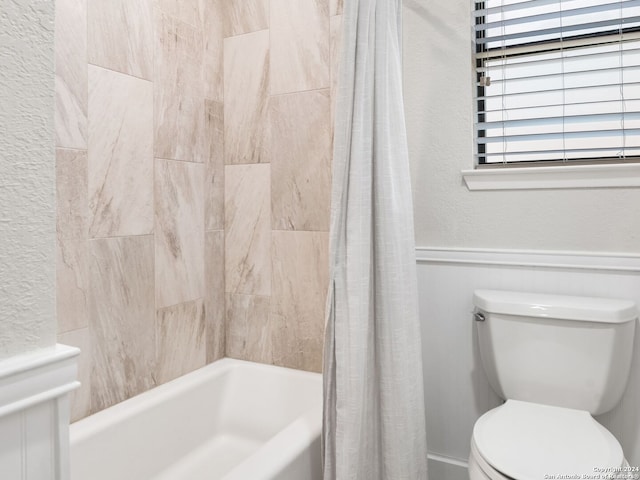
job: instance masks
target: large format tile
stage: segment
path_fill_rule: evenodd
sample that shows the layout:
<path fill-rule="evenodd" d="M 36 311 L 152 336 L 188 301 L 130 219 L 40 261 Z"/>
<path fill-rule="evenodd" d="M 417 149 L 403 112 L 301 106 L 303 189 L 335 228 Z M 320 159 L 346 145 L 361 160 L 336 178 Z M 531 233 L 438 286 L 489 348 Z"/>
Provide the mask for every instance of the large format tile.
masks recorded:
<path fill-rule="evenodd" d="M 160 384 L 164 383 L 204 366 L 206 362 L 205 317 L 203 299 L 193 301 L 158 309 L 156 316 L 156 381 Z"/>
<path fill-rule="evenodd" d="M 298 230 L 329 231 L 331 176 L 331 145 L 330 100 L 329 89 L 274 96 L 270 100 L 269 110 L 272 191 L 272 227 L 277 230 Z"/>
<path fill-rule="evenodd" d="M 337 15 L 341 15 L 343 12 L 344 0 L 330 0 L 330 15 L 332 16 Z"/>
<path fill-rule="evenodd" d="M 226 299 L 226 356 L 233 358 L 270 364 L 273 362 L 272 341 L 272 329 L 270 324 L 269 307 L 270 301 L 269 297 L 248 295 L 227 294 Z"/>
<path fill-rule="evenodd" d="M 156 28 L 155 55 L 154 101 L 155 156 L 159 158 L 199 162 L 204 162 L 208 153 L 208 145 L 205 133 L 205 112 L 204 85 L 202 75 L 202 30 L 159 11 L 155 15 Z"/>
<path fill-rule="evenodd" d="M 329 0 L 271 0 L 271 22 L 270 29 L 271 37 L 270 88 L 271 94 L 288 93 L 329 87 L 329 49 Z"/>
<path fill-rule="evenodd" d="M 58 342 L 67 345 L 75 347 L 81 350 L 78 360 L 78 368 L 77 379 L 81 384 L 79 388 L 75 390 L 70 394 L 71 413 L 71 421 L 74 422 L 87 416 L 91 413 L 91 381 L 92 359 L 90 336 L 88 327 L 58 335 Z"/>
<path fill-rule="evenodd" d="M 78 150 L 56 149 L 56 248 L 56 313 L 58 321 L 58 332 L 62 333 L 88 326 L 88 245 L 87 241 L 88 221 L 87 151 Z"/>
<path fill-rule="evenodd" d="M 224 2 L 224 37 L 228 37 L 263 30 L 269 28 L 269 0 L 228 0 Z"/>
<path fill-rule="evenodd" d="M 61 147 L 87 149 L 87 0 L 59 0 L 55 2 L 56 11 L 55 30 L 55 84 L 56 98 L 55 121 L 56 145 Z"/>
<path fill-rule="evenodd" d="M 209 138 L 209 152 L 206 163 L 205 192 L 205 230 L 220 230 L 224 229 L 224 117 L 224 107 L 222 103 L 214 101 L 206 100 L 206 112 L 207 116 L 206 131 Z"/>
<path fill-rule="evenodd" d="M 265 141 L 265 129 L 267 121 L 268 88 L 269 78 L 269 30 L 257 32 L 224 39 L 224 87 L 225 91 L 224 126 L 225 164 L 233 164 L 268 162 Z"/>
<path fill-rule="evenodd" d="M 201 21 L 203 36 L 203 48 L 202 73 L 204 84 L 204 95 L 206 98 L 222 102 L 224 95 L 223 52 L 223 32 L 225 25 L 224 10 L 227 0 L 202 0 L 201 7 Z"/>
<path fill-rule="evenodd" d="M 84 238 L 66 238 L 58 236 L 56 254 L 56 305 L 57 329 L 58 333 L 63 333 L 85 327 L 89 324 L 89 260 L 88 241 Z"/>
<path fill-rule="evenodd" d="M 335 126 L 335 112 L 338 84 L 340 74 L 340 70 L 343 35 L 343 15 L 332 16 L 330 21 L 331 35 L 331 62 L 330 66 L 331 72 L 331 117 L 332 139 L 333 141 Z"/>
<path fill-rule="evenodd" d="M 271 252 L 270 193 L 270 165 L 234 165 L 225 167 L 225 287 L 228 292 L 257 295 L 270 295 L 271 289 L 270 256 Z"/>
<path fill-rule="evenodd" d="M 224 230 L 205 232 L 205 277 L 206 281 L 205 298 L 206 346 L 207 362 L 214 361 L 225 356 L 225 294 L 224 263 Z"/>
<path fill-rule="evenodd" d="M 138 77 L 151 80 L 153 72 L 153 0 L 88 0 L 88 49 L 89 63 L 107 68 Z"/>
<path fill-rule="evenodd" d="M 153 227 L 153 123 L 152 86 L 150 82 L 94 66 L 89 66 L 89 133 L 88 178 L 89 202 L 91 214 L 90 236 L 97 237 L 151 234 Z"/>
<path fill-rule="evenodd" d="M 273 275 L 271 303 L 271 326 L 273 333 L 273 347 L 274 363 L 282 366 L 320 372 L 322 364 L 322 353 L 326 295 L 328 286 L 328 233 L 320 232 L 293 232 L 273 231 Z"/>
<path fill-rule="evenodd" d="M 90 240 L 90 280 L 91 286 L 90 305 L 91 319 L 89 327 L 93 358 L 91 380 L 92 411 L 101 410 L 155 386 L 153 375 L 155 362 L 155 328 L 153 235 Z"/>
<path fill-rule="evenodd" d="M 58 237 L 67 238 L 86 238 L 88 233 L 88 217 L 87 152 L 82 150 L 56 149 L 56 200 L 57 222 L 56 229 Z"/>
<path fill-rule="evenodd" d="M 187 23 L 194 27 L 198 25 L 201 18 L 201 13 L 204 9 L 205 4 L 215 3 L 227 0 L 155 0 L 157 7 L 164 13 L 176 18 L 183 22 Z"/>
<path fill-rule="evenodd" d="M 156 295 L 157 307 L 164 307 L 204 297 L 204 211 L 203 207 L 204 191 L 204 165 L 185 162 L 157 159 L 155 171 L 155 198 L 156 202 L 155 223 Z"/>

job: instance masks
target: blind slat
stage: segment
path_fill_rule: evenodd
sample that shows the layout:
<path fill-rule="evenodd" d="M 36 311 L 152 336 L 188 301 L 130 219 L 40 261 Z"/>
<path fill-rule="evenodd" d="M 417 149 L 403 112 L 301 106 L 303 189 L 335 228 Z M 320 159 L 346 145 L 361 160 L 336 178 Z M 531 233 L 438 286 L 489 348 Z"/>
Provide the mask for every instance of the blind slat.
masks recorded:
<path fill-rule="evenodd" d="M 551 133 L 536 133 L 524 135 L 510 135 L 498 137 L 478 137 L 477 141 L 482 144 L 511 142 L 530 141 L 538 141 L 541 139 L 553 140 L 551 139 L 576 139 L 600 137 L 621 137 L 625 135 L 640 135 L 640 129 L 627 130 L 623 131 L 619 129 L 612 129 L 608 130 L 600 130 L 569 132 Z"/>
<path fill-rule="evenodd" d="M 586 30 L 594 30 L 612 26 L 619 27 L 621 24 L 619 19 L 612 19 L 573 25 L 560 26 L 532 31 L 527 31 L 509 34 L 492 36 L 487 36 L 475 39 L 477 44 L 483 44 L 495 42 L 501 42 L 509 40 L 527 39 L 527 42 L 534 42 L 541 38 L 555 34 L 561 34 Z M 625 23 L 635 24 L 640 22 L 640 16 L 635 16 L 625 19 Z"/>
<path fill-rule="evenodd" d="M 605 100 L 597 102 L 589 101 L 585 101 L 569 103 L 561 103 L 539 104 L 534 107 L 498 108 L 500 109 L 485 109 L 479 114 L 484 114 L 498 112 L 505 112 L 508 119 L 513 114 L 524 111 L 533 111 L 537 109 L 550 108 L 567 106 L 574 107 L 595 105 L 619 105 L 622 101 L 620 98 L 615 100 Z M 624 102 L 635 102 L 640 101 L 640 96 L 636 97 L 629 97 L 625 96 Z M 529 118 L 538 118 L 536 117 L 526 117 Z"/>
<path fill-rule="evenodd" d="M 607 121 L 627 121 L 640 120 L 640 112 L 622 112 L 620 113 L 610 113 L 560 116 L 537 118 L 533 118 L 487 122 L 481 122 L 476 124 L 476 128 L 484 130 L 491 129 L 503 129 L 511 127 L 538 126 L 550 125 L 566 123 L 584 123 L 589 122 L 593 123 Z"/>
<path fill-rule="evenodd" d="M 635 86 L 640 85 L 640 82 L 632 82 L 621 84 L 623 83 L 608 83 L 604 84 L 583 86 L 572 87 L 561 89 L 563 88 L 544 89 L 526 92 L 503 93 L 505 94 L 498 93 L 491 95 L 485 95 L 477 97 L 480 100 L 488 100 L 494 98 L 512 96 L 520 96 L 527 93 L 548 93 L 568 91 L 577 91 L 598 88 L 605 88 L 616 87 L 620 88 L 630 86 Z"/>
<path fill-rule="evenodd" d="M 499 21 L 495 21 L 484 23 L 479 23 L 474 26 L 476 31 L 483 31 L 491 29 L 523 24 L 531 22 L 569 18 L 581 15 L 587 15 L 596 13 L 617 12 L 622 9 L 640 6 L 640 0 L 629 0 L 622 3 L 619 1 L 590 6 L 531 15 L 520 16 Z"/>
<path fill-rule="evenodd" d="M 563 52 L 556 52 L 554 57 L 550 58 L 528 58 L 522 61 L 518 61 L 518 58 L 510 59 L 510 64 L 514 67 L 532 67 L 543 68 L 547 66 L 556 64 L 560 61 L 564 61 L 565 65 L 569 63 L 578 63 L 588 61 L 606 60 L 610 58 L 623 59 L 635 56 L 640 56 L 640 48 L 624 48 L 620 54 L 619 44 L 609 45 L 605 45 L 612 50 L 595 53 L 578 53 L 574 50 Z M 476 73 L 484 73 L 498 70 L 502 67 L 501 63 L 507 61 L 507 58 L 498 56 L 492 59 L 486 58 L 486 62 L 492 62 L 491 66 L 480 66 L 476 67 Z M 547 57 L 551 54 L 542 54 L 541 56 Z"/>

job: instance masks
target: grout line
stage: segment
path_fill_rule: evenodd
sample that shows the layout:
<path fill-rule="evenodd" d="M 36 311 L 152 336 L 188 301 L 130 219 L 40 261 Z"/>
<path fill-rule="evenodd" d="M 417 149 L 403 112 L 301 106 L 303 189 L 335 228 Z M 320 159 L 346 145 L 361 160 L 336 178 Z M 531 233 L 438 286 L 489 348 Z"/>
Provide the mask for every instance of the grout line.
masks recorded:
<path fill-rule="evenodd" d="M 122 72 L 118 70 L 111 68 L 91 63 L 89 63 L 86 65 L 105 70 L 122 75 L 154 84 L 153 80 L 148 79 L 135 75 L 126 72 Z"/>
<path fill-rule="evenodd" d="M 269 94 L 270 97 L 278 97 L 288 95 L 293 95 L 303 93 L 316 92 L 327 91 L 329 94 L 331 90 L 331 86 L 327 87 L 324 87 L 311 89 L 303 90 L 288 92 L 284 92 L 272 94 Z"/>
<path fill-rule="evenodd" d="M 153 156 L 155 160 L 169 161 L 185 163 L 197 165 L 206 165 L 206 162 L 198 162 L 189 160 L 175 159 L 160 157 Z"/>
<path fill-rule="evenodd" d="M 122 235 L 105 236 L 101 237 L 89 237 L 85 240 L 89 241 L 93 241 L 111 239 L 118 239 L 136 237 L 155 237 L 155 232 L 151 232 L 149 233 L 140 234 Z"/>
<path fill-rule="evenodd" d="M 88 152 L 88 147 L 82 148 L 73 147 L 69 147 L 57 146 L 56 144 L 55 149 L 56 150 L 66 150 L 78 152 Z"/>

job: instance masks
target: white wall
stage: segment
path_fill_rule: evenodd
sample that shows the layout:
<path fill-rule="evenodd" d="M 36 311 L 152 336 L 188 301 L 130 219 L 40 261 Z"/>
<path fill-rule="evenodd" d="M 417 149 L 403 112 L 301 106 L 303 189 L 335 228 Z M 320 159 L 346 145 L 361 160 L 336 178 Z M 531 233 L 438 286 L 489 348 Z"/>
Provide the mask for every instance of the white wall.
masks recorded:
<path fill-rule="evenodd" d="M 53 135 L 54 88 L 53 42 L 54 2 L 38 0 L 14 0 L 10 2 L 3 2 L 0 17 L 0 136 L 0 359 L 39 347 L 55 344 L 55 182 L 54 144 Z"/>
<path fill-rule="evenodd" d="M 413 180 L 416 226 L 416 238 L 418 246 L 530 249 L 585 251 L 640 252 L 640 189 L 606 189 L 469 192 L 463 184 L 460 171 L 473 166 L 473 73 L 470 0 L 404 0 L 404 62 L 406 114 Z"/>

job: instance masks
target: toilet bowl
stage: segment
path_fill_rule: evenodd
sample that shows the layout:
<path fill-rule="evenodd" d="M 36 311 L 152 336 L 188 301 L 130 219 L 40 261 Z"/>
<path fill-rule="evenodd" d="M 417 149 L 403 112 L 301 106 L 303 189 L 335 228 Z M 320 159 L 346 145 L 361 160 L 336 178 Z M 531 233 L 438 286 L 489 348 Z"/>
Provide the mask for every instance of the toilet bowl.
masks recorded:
<path fill-rule="evenodd" d="M 615 436 L 593 418 L 612 409 L 620 400 L 626 387 L 630 368 L 638 310 L 634 302 L 625 300 L 486 290 L 474 292 L 475 316 L 481 360 L 490 385 L 506 403 L 481 415 L 474 426 L 469 461 L 469 480 L 517 480 L 630 479 L 622 448 Z"/>
<path fill-rule="evenodd" d="M 484 414 L 475 424 L 471 444 L 471 452 L 469 460 L 469 480 L 526 480 L 603 478 L 604 471 L 610 474 L 621 473 L 626 464 L 621 446 L 614 436 L 594 419 L 588 412 L 584 411 L 531 403 L 508 399 L 505 404 Z"/>

